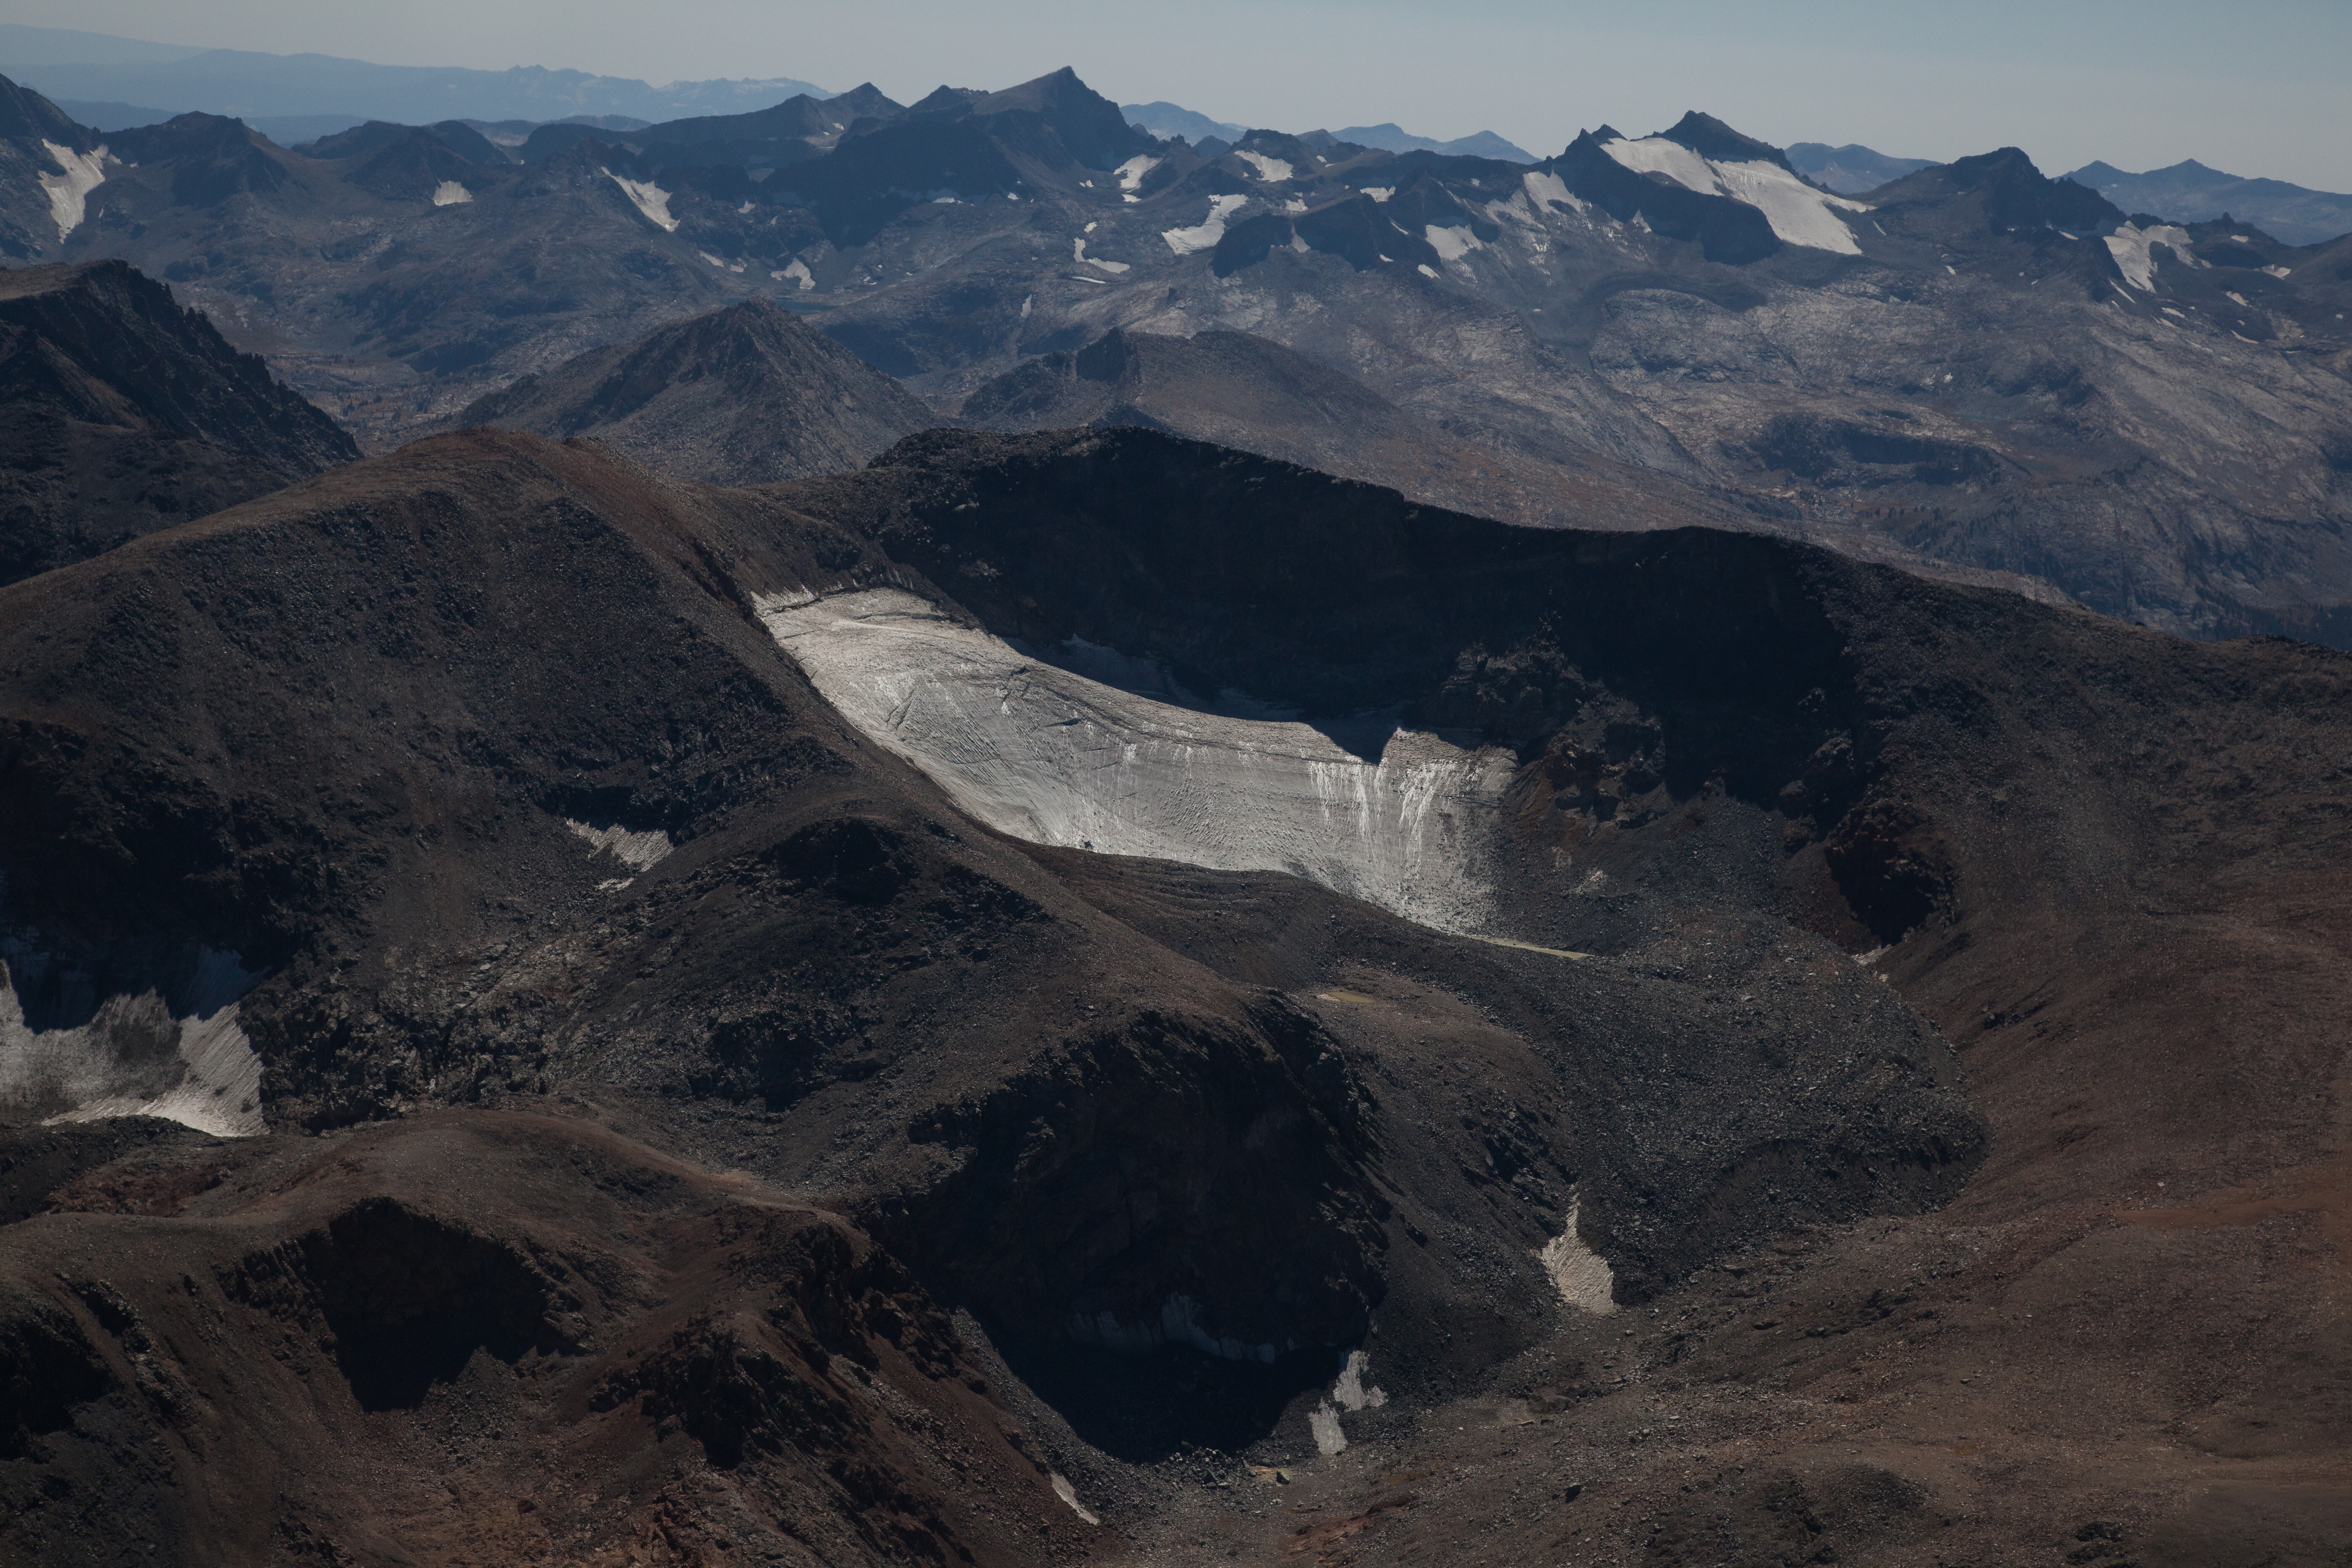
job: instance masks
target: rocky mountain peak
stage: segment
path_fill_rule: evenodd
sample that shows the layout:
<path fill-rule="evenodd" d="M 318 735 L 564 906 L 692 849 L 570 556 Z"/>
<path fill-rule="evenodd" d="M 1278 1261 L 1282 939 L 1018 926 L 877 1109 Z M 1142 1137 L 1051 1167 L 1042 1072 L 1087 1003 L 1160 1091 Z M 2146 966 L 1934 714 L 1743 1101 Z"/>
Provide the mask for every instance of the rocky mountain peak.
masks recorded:
<path fill-rule="evenodd" d="M 977 100 L 986 96 L 981 89 L 959 89 L 943 84 L 907 109 L 908 115 L 960 114 L 966 111 Z"/>
<path fill-rule="evenodd" d="M 1706 157 L 1738 163 L 1768 163 L 1784 169 L 1790 167 L 1781 149 L 1738 132 L 1721 120 L 1700 111 L 1689 110 L 1670 129 L 1659 135 Z"/>
<path fill-rule="evenodd" d="M 1986 223 L 1998 229 L 2050 227 L 2071 232 L 2105 231 L 2123 222 L 2126 215 L 2095 192 L 2072 179 L 2046 177 L 2021 149 L 2007 147 L 1920 170 L 1887 186 L 1881 199 L 1885 205 L 1942 204 L 1968 198 L 1980 207 Z"/>
<path fill-rule="evenodd" d="M 74 121 L 43 96 L 4 77 L 0 77 L 0 138 L 30 140 L 53 142 L 78 152 L 87 152 L 98 144 L 98 133 Z"/>
<path fill-rule="evenodd" d="M 1093 169 L 1108 169 L 1134 155 L 1150 151 L 1156 142 L 1150 134 L 1129 124 L 1118 104 L 1089 89 L 1071 68 L 1066 67 L 1020 85 L 984 96 L 971 105 L 971 112 L 977 118 L 1031 117 L 1081 164 Z"/>

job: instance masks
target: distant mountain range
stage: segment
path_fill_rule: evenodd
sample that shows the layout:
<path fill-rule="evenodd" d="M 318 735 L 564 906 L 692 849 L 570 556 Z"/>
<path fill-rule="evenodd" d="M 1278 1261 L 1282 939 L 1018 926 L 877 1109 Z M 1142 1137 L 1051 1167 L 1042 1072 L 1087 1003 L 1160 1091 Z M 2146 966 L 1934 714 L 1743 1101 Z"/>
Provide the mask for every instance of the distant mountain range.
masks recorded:
<path fill-rule="evenodd" d="M 379 451 L 461 421 L 470 405 L 534 374 L 550 402 L 501 416 L 564 433 L 695 432 L 696 462 L 739 465 L 752 454 L 700 404 L 712 386 L 640 400 L 635 367 L 675 363 L 665 347 L 622 364 L 565 363 L 751 297 L 775 301 L 930 405 L 993 424 L 1146 416 L 1168 428 L 1397 486 L 1414 500 L 1517 521 L 1647 527 L 1727 521 L 2209 637 L 2270 630 L 2348 641 L 2351 396 L 2321 366 L 2346 351 L 2352 239 L 2302 250 L 2237 222 L 2176 228 L 2042 173 L 2015 147 L 1920 169 L 1853 199 L 1808 183 L 1783 151 L 1696 111 L 1652 136 L 1598 126 L 1535 166 L 1254 129 L 1234 142 L 1157 141 L 1066 68 L 992 94 L 947 88 L 904 105 L 872 88 L 613 132 L 579 124 L 381 123 L 292 151 L 214 115 L 105 133 L 77 123 L 39 95 L 0 83 L 0 251 L 22 261 L 129 259 Z M 771 320 L 766 345 L 688 355 L 712 372 L 803 363 Z M 1861 275 L 1904 292 L 1906 331 L 1888 336 L 1882 301 L 1837 283 Z M 849 432 L 824 462 L 872 449 L 918 415 Z M 1331 391 L 1302 361 L 1357 381 L 1379 403 Z"/>
<path fill-rule="evenodd" d="M 2315 245 L 2352 232 L 2352 195 L 2315 191 L 2281 181 L 2237 176 L 2188 160 L 2159 170 L 2133 174 L 2097 161 L 2074 171 L 2069 177 L 2093 189 L 2126 211 L 2153 215 L 2176 222 L 2207 222 L 2228 216 L 2293 245 Z"/>
<path fill-rule="evenodd" d="M 2153 216 L 2172 223 L 2210 223 L 2226 218 L 2256 227 L 2274 238 L 2294 246 L 2318 245 L 2352 232 L 2352 195 L 2316 191 L 2282 181 L 2236 176 L 2189 160 L 2164 168 L 2134 174 L 2103 162 L 2093 162 L 2063 176 L 2092 189 L 2125 212 Z M 1843 195 L 1859 195 L 1936 164 L 1932 160 L 1896 158 L 1854 143 L 1835 147 L 1822 142 L 1797 142 L 1785 149 L 1790 166 L 1816 184 Z M 1350 132 L 1341 136 L 1363 141 Z"/>
<path fill-rule="evenodd" d="M 1792 142 L 1785 151 L 1790 166 L 1814 182 L 1840 194 L 1853 195 L 1871 190 L 1935 164 L 1933 160 L 1894 157 L 1852 142 L 1836 148 L 1822 142 Z"/>
<path fill-rule="evenodd" d="M 1335 132 L 1310 132 L 1301 138 L 1311 144 L 1328 145 L 1321 138 L 1374 150 L 1400 153 L 1417 151 L 1534 163 L 1540 159 L 1488 130 L 1444 142 L 1407 132 L 1392 121 L 1377 125 L 1344 127 Z M 1121 110 L 1130 123 L 1160 137 L 1180 136 L 1197 145 L 1205 139 L 1213 139 L 1226 148 L 1240 141 L 1251 128 L 1220 121 L 1173 103 L 1160 100 L 1149 104 L 1122 104 Z"/>
<path fill-rule="evenodd" d="M 1124 104 L 1120 110 L 1130 123 L 1160 137 L 1180 136 L 1193 143 L 1212 136 L 1229 143 L 1238 141 L 1250 127 L 1221 121 L 1163 100 L 1147 104 Z"/>
<path fill-rule="evenodd" d="M 140 125 L 193 110 L 238 117 L 270 135 L 305 141 L 373 119 L 414 123 L 457 118 L 546 121 L 581 115 L 621 115 L 650 122 L 694 115 L 733 113 L 763 108 L 793 95 L 829 96 L 825 89 L 793 78 L 674 82 L 657 88 L 644 81 L 533 67 L 494 71 L 452 68 L 390 66 L 320 55 L 284 55 L 154 44 L 92 33 L 0 24 L 0 72 L 56 100 L 106 112 L 84 120 L 108 130 L 102 119 Z M 289 118 L 317 122 L 289 126 Z"/>

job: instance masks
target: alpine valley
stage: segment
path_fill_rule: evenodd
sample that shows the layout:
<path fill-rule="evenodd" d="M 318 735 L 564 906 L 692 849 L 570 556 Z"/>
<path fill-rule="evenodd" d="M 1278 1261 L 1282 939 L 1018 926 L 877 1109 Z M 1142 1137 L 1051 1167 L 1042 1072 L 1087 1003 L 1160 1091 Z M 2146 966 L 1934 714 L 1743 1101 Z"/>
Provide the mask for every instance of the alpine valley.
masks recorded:
<path fill-rule="evenodd" d="M 26 87 L 0 85 L 0 1560 L 21 1563 L 1169 1564 L 2340 1564 L 2352 1531 L 2352 245 L 2129 213 L 2007 148 L 1935 165 L 1814 145 L 1844 194 L 1703 112 L 1643 137 L 1599 126 L 1552 157 L 1402 132 L 1155 135 L 1068 72 L 898 104 L 873 88 L 667 122 L 362 122 L 293 149 L 207 113 L 100 133 Z"/>

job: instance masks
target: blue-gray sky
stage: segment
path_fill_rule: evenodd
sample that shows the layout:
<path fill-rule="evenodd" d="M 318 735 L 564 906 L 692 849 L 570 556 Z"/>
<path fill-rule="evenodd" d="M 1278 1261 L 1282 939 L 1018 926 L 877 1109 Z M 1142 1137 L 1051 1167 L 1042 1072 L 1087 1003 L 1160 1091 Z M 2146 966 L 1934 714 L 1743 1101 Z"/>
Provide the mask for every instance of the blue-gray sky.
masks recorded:
<path fill-rule="evenodd" d="M 1933 5 L 1885 0 L 1035 0 L 1016 5 L 975 0 L 403 0 L 394 5 L 314 0 L 0 0 L 0 20 L 283 53 L 312 51 L 396 64 L 562 67 L 650 79 L 791 76 L 842 89 L 868 79 L 904 101 L 940 85 L 1001 87 L 1064 64 L 1119 101 L 1169 99 L 1220 119 L 1290 130 L 1389 121 L 1441 139 L 1489 128 L 1541 155 L 1603 121 L 1639 135 L 1700 107 L 1767 141 L 1860 142 L 1889 153 L 1945 159 L 2013 142 L 2053 173 L 2098 158 L 2137 171 L 2191 157 L 2233 173 L 2352 192 L 2352 0 L 1975 0 Z"/>

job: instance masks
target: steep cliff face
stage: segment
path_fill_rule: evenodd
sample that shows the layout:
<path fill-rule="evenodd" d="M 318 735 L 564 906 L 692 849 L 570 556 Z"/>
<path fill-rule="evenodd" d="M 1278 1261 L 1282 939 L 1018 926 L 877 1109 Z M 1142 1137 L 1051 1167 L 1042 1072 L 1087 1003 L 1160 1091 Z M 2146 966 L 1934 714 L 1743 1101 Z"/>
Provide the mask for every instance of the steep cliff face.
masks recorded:
<path fill-rule="evenodd" d="M 93 555 L 132 537 L 249 500 L 358 456 L 352 441 L 327 416 L 275 381 L 261 359 L 234 351 L 202 315 L 180 309 L 167 289 L 119 261 L 40 267 L 0 272 L 0 427 L 6 435 L 0 479 L 0 582 L 12 581 Z"/>

